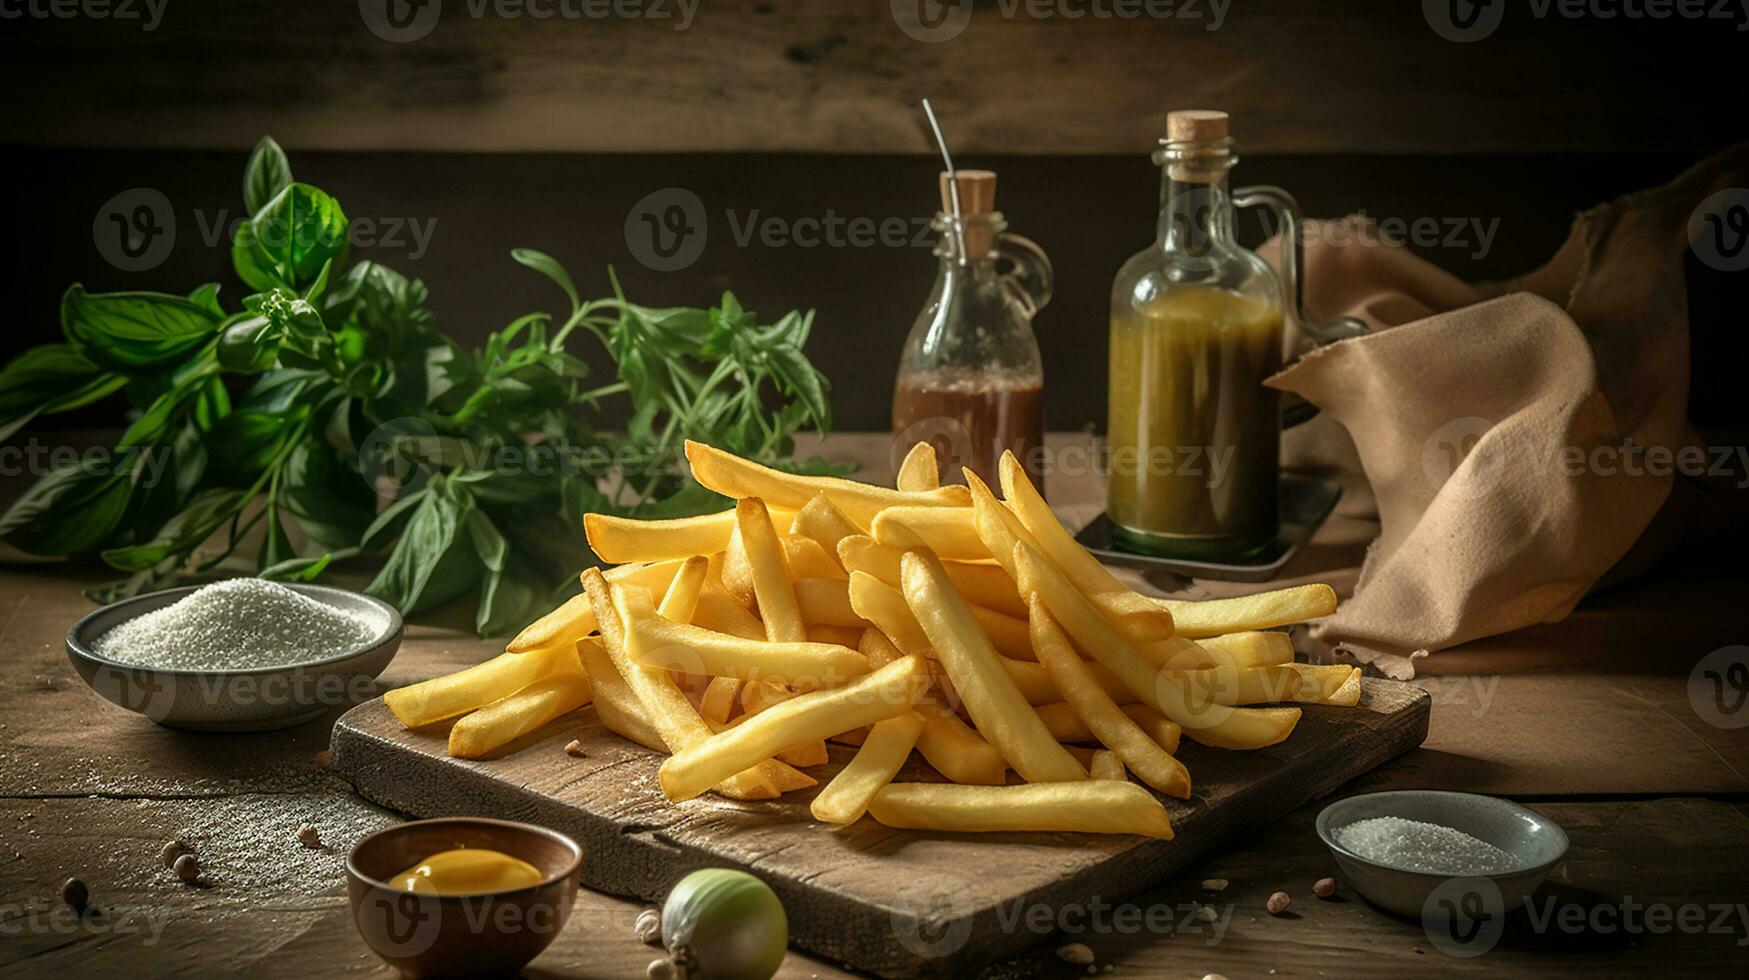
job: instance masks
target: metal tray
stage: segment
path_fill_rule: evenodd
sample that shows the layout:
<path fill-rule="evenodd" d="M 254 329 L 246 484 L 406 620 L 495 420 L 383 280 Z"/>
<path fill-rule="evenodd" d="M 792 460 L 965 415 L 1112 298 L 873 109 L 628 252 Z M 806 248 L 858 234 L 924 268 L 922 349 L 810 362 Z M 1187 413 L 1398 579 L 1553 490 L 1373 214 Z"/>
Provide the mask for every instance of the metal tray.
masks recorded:
<path fill-rule="evenodd" d="M 1076 540 L 1104 562 L 1146 570 L 1168 572 L 1187 577 L 1242 582 L 1264 582 L 1274 579 L 1329 516 L 1341 495 L 1340 485 L 1332 481 L 1282 474 L 1279 496 L 1281 515 L 1279 535 L 1276 540 L 1257 554 L 1241 562 L 1216 562 L 1150 556 L 1122 550 L 1112 539 L 1110 519 L 1102 513 L 1076 535 Z"/>

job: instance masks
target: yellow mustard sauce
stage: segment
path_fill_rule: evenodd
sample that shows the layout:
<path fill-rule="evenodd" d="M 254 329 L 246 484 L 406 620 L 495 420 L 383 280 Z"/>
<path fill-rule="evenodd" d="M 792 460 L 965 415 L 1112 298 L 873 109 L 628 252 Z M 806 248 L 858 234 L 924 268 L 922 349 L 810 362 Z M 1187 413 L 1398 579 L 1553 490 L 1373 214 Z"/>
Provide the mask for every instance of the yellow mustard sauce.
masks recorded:
<path fill-rule="evenodd" d="M 430 894 L 465 894 L 513 890 L 538 884 L 544 876 L 532 864 L 496 850 L 477 848 L 457 848 L 436 853 L 390 878 L 390 884 L 405 891 Z"/>

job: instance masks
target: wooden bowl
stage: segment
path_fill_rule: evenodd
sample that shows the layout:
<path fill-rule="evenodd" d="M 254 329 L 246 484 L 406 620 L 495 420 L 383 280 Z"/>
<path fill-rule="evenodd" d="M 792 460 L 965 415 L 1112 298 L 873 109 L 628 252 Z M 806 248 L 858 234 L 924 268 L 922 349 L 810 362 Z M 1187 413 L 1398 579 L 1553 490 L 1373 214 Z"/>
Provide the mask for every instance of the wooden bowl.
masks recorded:
<path fill-rule="evenodd" d="M 422 820 L 395 825 L 361 839 L 347 858 L 348 895 L 355 925 L 368 946 L 384 961 L 410 977 L 512 976 L 543 951 L 566 925 L 579 885 L 582 849 L 567 835 L 533 825 L 493 819 L 459 817 Z M 436 853 L 460 847 L 493 849 L 527 861 L 544 874 L 537 885 L 499 892 L 436 895 L 407 892 L 390 884 L 387 879 Z"/>

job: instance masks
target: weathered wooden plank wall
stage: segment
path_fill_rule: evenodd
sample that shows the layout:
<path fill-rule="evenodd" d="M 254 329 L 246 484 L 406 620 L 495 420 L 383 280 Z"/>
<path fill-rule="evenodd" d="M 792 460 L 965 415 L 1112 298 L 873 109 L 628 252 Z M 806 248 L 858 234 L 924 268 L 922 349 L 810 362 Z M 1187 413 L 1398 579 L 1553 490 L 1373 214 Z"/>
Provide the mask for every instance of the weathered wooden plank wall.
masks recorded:
<path fill-rule="evenodd" d="M 25 4 L 0 23 L 0 79 L 12 103 L 0 120 L 0 144 L 243 148 L 268 124 L 289 144 L 317 148 L 494 151 L 705 151 L 928 152 L 917 100 L 933 95 L 960 152 L 1130 153 L 1153 142 L 1171 108 L 1218 105 L 1235 111 L 1246 146 L 1259 152 L 1521 152 L 1692 149 L 1716 145 L 1713 129 L 1743 124 L 1713 107 L 1739 87 L 1740 24 L 1718 19 L 1605 17 L 1595 6 L 1506 4 L 1334 3 L 1320 0 L 528 0 L 107 0 Z M 1500 18 L 1492 32 L 1472 43 L 1454 43 L 1452 14 Z M 919 10 L 940 27 L 916 27 Z M 1739 15 L 1705 3 L 1703 13 Z"/>

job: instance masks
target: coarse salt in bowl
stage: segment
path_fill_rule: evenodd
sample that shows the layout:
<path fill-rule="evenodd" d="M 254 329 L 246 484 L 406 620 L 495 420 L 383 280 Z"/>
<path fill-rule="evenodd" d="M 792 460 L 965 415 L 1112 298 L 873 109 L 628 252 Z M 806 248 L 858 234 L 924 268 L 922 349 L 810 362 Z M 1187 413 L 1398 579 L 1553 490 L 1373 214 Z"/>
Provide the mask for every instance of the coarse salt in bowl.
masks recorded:
<path fill-rule="evenodd" d="M 120 601 L 95 611 L 74 625 L 65 641 L 69 659 L 85 681 L 104 698 L 167 727 L 215 731 L 248 731 L 288 727 L 376 695 L 374 679 L 394 657 L 402 636 L 403 622 L 395 608 L 373 597 L 331 587 L 236 578 L 208 586 L 174 589 Z"/>
<path fill-rule="evenodd" d="M 1317 817 L 1316 828 L 1346 881 L 1367 900 L 1389 912 L 1426 919 L 1440 914 L 1442 898 L 1455 891 L 1492 914 L 1503 915 L 1522 905 L 1568 850 L 1566 833 L 1548 817 L 1513 802 L 1479 794 L 1429 790 L 1408 790 L 1354 795 L 1328 805 Z"/>

